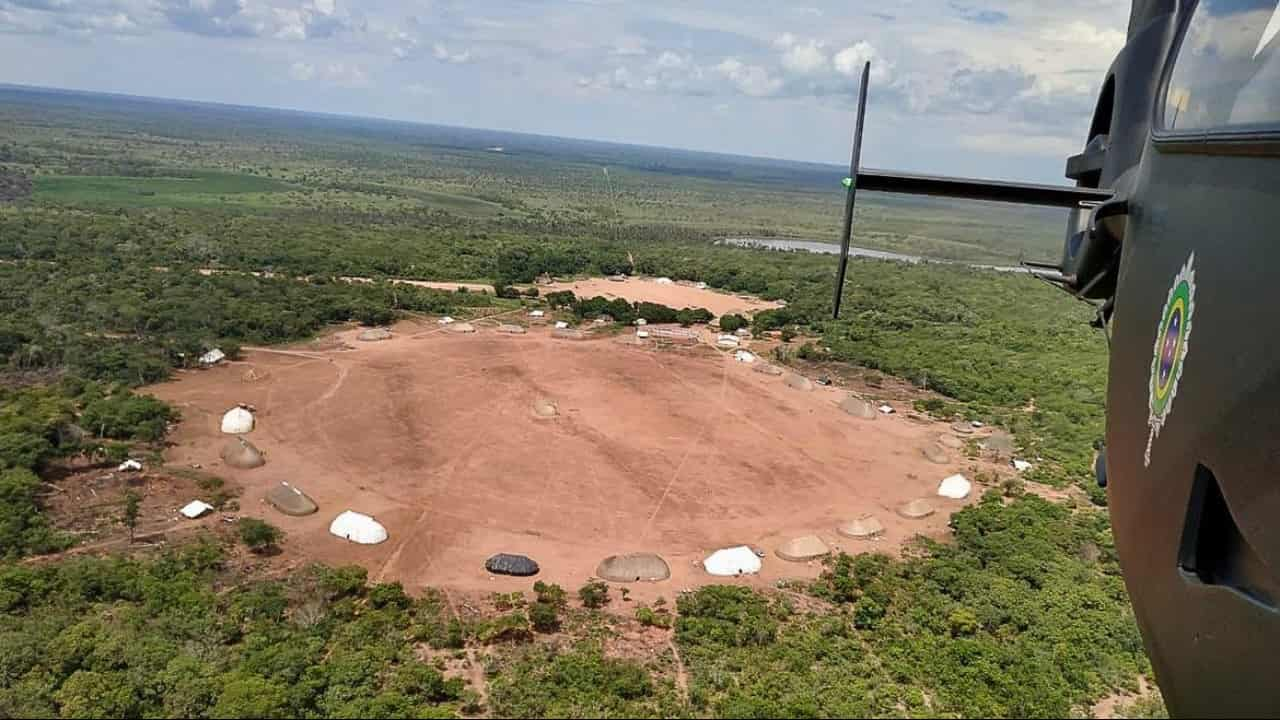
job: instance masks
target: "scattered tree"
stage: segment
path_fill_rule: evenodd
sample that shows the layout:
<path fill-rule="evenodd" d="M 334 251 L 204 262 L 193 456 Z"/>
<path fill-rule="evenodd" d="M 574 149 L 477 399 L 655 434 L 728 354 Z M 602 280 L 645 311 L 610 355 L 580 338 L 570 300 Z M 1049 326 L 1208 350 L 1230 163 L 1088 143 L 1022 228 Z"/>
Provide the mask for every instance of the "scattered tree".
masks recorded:
<path fill-rule="evenodd" d="M 719 320 L 719 325 L 721 330 L 726 333 L 733 333 L 742 328 L 748 327 L 749 321 L 743 316 L 739 314 L 727 314 L 721 316 Z"/>
<path fill-rule="evenodd" d="M 132 544 L 135 538 L 135 533 L 140 514 L 141 496 L 137 493 L 131 490 L 125 493 L 124 502 L 123 521 L 129 532 L 129 542 Z"/>
<path fill-rule="evenodd" d="M 277 549 L 277 543 L 283 538 L 283 532 L 274 526 L 262 520 L 254 518 L 241 518 L 238 523 L 238 533 L 241 540 L 252 552 L 259 554 L 268 554 Z"/>

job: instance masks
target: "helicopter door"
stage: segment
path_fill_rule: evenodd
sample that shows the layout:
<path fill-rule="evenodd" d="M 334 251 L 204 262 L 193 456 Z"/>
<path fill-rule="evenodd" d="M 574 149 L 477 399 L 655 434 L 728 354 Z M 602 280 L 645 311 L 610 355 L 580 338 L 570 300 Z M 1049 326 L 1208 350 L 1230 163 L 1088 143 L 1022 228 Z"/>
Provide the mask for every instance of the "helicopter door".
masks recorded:
<path fill-rule="evenodd" d="M 1275 681 L 1280 637 L 1280 358 L 1280 64 L 1280 3 L 1275 0 L 1201 0 L 1183 19 L 1156 101 L 1151 132 L 1131 193 L 1101 206 L 1124 221 L 1107 227 L 1123 237 L 1111 350 L 1107 469 L 1116 543 L 1147 648 L 1170 710 L 1179 716 L 1273 716 L 1280 713 L 1280 691 Z"/>

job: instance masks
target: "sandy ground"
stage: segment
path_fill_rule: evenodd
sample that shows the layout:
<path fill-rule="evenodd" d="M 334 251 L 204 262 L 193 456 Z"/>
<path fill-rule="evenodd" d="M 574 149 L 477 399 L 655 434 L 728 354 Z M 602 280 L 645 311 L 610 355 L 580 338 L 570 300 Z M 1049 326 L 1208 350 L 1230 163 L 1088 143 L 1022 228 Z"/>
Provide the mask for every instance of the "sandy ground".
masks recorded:
<path fill-rule="evenodd" d="M 931 464 L 919 452 L 948 425 L 900 416 L 855 420 L 836 407 L 845 394 L 830 387 L 799 391 L 705 346 L 676 350 L 638 344 L 631 333 L 582 341 L 555 339 L 542 327 L 511 337 L 484 327 L 471 336 L 442 331 L 438 325 L 402 323 L 388 342 L 357 343 L 355 329 L 341 331 L 325 351 L 253 350 L 244 361 L 181 374 L 148 390 L 183 412 L 166 459 L 173 464 L 197 463 L 243 486 L 242 514 L 261 516 L 287 531 L 286 555 L 329 562 L 363 564 L 373 579 L 402 580 L 407 587 L 438 586 L 466 592 L 528 589 L 529 580 L 491 577 L 482 569 L 486 558 L 497 551 L 526 553 L 541 563 L 543 579 L 576 589 L 608 554 L 643 551 L 660 552 L 672 566 L 671 582 L 631 587 L 641 601 L 715 580 L 701 571 L 700 559 L 716 548 L 745 543 L 769 552 L 760 576 L 737 581 L 768 586 L 780 579 L 817 576 L 821 565 L 786 563 L 772 553 L 788 537 L 813 533 L 845 551 L 894 550 L 916 534 L 945 536 L 947 518 L 961 503 L 933 497 L 940 479 L 973 464 L 955 450 L 951 465 Z M 217 456 L 228 438 L 218 432 L 221 413 L 240 402 L 256 405 L 259 426 L 248 438 L 267 453 L 267 466 L 247 471 L 226 467 Z M 345 508 L 371 514 L 389 528 L 390 541 L 368 548 L 329 536 L 328 523 Z M 320 513 L 304 518 L 281 516 L 261 501 L 265 491 L 283 480 L 301 487 L 320 503 Z M 836 525 L 868 512 L 880 517 L 888 532 L 877 541 L 852 541 L 836 535 Z M 893 510 L 917 497 L 930 497 L 940 512 L 926 520 L 905 520 Z M 538 397 L 557 402 L 559 417 L 539 420 L 531 408 Z M 668 299 L 688 288 L 653 285 Z M 744 308 L 751 304 L 728 295 L 725 301 Z"/>
<path fill-rule="evenodd" d="M 658 284 L 654 278 L 629 278 L 621 283 L 602 278 L 585 279 L 539 286 L 541 293 L 570 290 L 580 297 L 604 296 L 611 299 L 620 297 L 632 302 L 644 301 L 662 304 L 678 309 L 686 307 L 703 307 L 717 316 L 730 313 L 750 313 L 781 307 L 780 303 L 767 301 L 747 296 L 739 296 L 711 289 L 699 289 L 691 285 L 675 283 L 669 284 Z"/>

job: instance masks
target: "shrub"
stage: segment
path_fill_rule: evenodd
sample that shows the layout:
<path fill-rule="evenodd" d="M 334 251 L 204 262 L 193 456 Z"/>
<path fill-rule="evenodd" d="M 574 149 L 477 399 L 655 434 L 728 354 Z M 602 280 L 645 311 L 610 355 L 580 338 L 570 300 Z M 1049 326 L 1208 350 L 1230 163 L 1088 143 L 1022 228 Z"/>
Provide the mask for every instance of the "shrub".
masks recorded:
<path fill-rule="evenodd" d="M 552 309 L 574 306 L 577 301 L 576 295 L 571 291 L 559 291 L 548 293 L 543 299 Z"/>
<path fill-rule="evenodd" d="M 558 609 L 564 609 L 567 605 L 567 594 L 562 587 L 557 584 L 547 584 L 540 581 L 534 583 L 533 589 L 537 597 L 537 602 L 546 603 L 551 605 Z"/>
<path fill-rule="evenodd" d="M 726 333 L 732 333 L 742 328 L 748 327 L 749 323 L 745 317 L 739 314 L 729 314 L 720 316 L 719 323 L 720 329 Z"/>
<path fill-rule="evenodd" d="M 676 321 L 682 326 L 687 327 L 693 324 L 702 324 L 709 323 L 714 317 L 709 311 L 703 308 L 685 308 L 678 311 L 676 315 Z"/>
<path fill-rule="evenodd" d="M 283 531 L 264 521 L 254 518 L 241 518 L 238 524 L 238 533 L 241 540 L 252 552 L 263 554 L 275 550 L 278 542 L 283 538 Z"/>
<path fill-rule="evenodd" d="M 401 583 L 396 582 L 375 585 L 368 591 L 369 603 L 376 608 L 392 607 L 398 609 L 405 609 L 410 606 L 411 601 L 405 592 Z"/>
<path fill-rule="evenodd" d="M 648 627 L 657 627 L 667 629 L 673 627 L 673 620 L 669 613 L 662 612 L 658 612 L 648 607 L 643 606 L 636 609 L 636 619 L 642 625 Z"/>
<path fill-rule="evenodd" d="M 556 606 L 548 602 L 537 601 L 529 609 L 529 618 L 535 631 L 546 633 L 553 632 L 559 628 L 559 614 Z"/>
<path fill-rule="evenodd" d="M 601 608 L 610 601 L 609 592 L 609 588 L 607 584 L 598 580 L 593 580 L 582 586 L 578 592 L 579 597 L 583 605 L 588 608 L 595 609 Z"/>

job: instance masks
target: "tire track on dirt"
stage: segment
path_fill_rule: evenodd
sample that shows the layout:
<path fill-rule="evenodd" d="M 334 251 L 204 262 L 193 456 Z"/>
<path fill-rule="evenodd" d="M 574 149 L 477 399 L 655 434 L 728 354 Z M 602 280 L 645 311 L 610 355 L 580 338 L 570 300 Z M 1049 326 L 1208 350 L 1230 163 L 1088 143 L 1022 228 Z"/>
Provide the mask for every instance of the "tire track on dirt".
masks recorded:
<path fill-rule="evenodd" d="M 653 524 L 675 485 L 679 481 L 681 473 L 689 459 L 695 451 L 705 449 L 705 442 L 709 437 L 713 426 L 711 421 L 720 413 L 716 412 L 722 408 L 727 390 L 728 370 L 728 364 L 723 364 L 719 395 L 719 400 L 712 409 L 707 421 L 703 423 L 702 429 L 677 466 L 647 521 L 641 534 L 642 537 L 647 537 L 651 531 Z M 678 376 L 673 370 L 666 368 L 671 373 Z"/>

